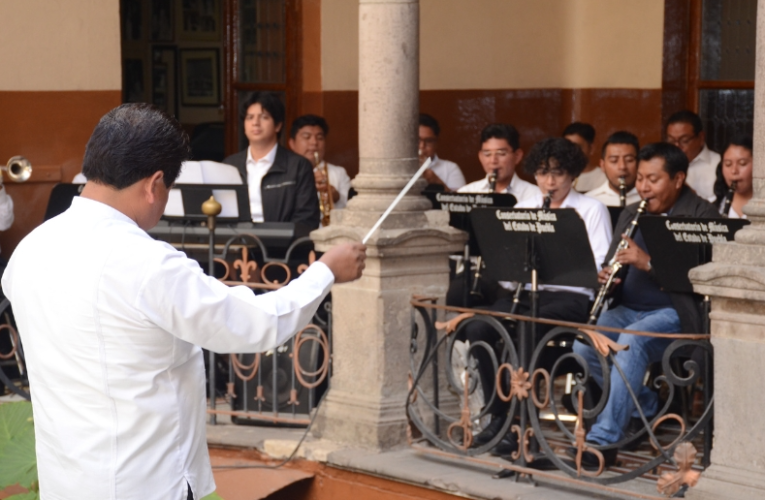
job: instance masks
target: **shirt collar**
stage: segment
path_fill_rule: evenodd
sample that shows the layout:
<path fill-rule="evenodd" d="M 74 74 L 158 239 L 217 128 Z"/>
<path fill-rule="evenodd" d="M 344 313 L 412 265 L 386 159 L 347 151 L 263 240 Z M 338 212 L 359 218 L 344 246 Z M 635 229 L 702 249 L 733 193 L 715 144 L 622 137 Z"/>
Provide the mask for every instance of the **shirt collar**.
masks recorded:
<path fill-rule="evenodd" d="M 263 162 L 272 165 L 274 162 L 276 156 L 276 152 L 278 147 L 278 141 L 269 152 L 266 156 L 258 160 L 254 160 L 251 153 L 251 149 L 248 145 L 247 150 L 247 162 L 252 163 Z"/>
<path fill-rule="evenodd" d="M 132 224 L 138 226 L 135 221 L 122 212 L 104 203 L 88 198 L 77 196 L 72 199 L 71 209 L 89 216 L 95 219 L 113 219 Z"/>
<path fill-rule="evenodd" d="M 690 164 L 701 163 L 708 163 L 709 161 L 710 151 L 706 145 L 706 143 L 699 153 L 690 163 Z"/>

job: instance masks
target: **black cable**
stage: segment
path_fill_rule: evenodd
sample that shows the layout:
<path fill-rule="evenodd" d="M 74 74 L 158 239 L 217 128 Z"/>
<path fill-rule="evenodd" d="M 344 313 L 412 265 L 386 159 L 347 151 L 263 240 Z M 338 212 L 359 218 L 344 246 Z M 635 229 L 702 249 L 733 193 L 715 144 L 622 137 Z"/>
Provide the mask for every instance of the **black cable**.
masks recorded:
<path fill-rule="evenodd" d="M 294 457 L 307 436 L 314 422 L 320 407 L 330 389 L 328 387 L 314 408 L 314 413 L 309 422 L 302 436 L 294 449 L 288 457 L 278 464 L 272 465 L 241 465 L 219 466 L 213 466 L 212 470 L 221 469 L 277 469 L 282 467 L 291 461 Z"/>

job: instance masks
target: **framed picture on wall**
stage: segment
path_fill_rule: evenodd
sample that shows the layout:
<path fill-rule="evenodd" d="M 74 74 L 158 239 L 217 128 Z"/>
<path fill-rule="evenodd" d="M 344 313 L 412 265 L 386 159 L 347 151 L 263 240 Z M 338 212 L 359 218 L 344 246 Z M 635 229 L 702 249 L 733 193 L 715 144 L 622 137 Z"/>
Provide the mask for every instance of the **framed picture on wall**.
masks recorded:
<path fill-rule="evenodd" d="M 143 32 L 144 28 L 143 23 L 143 6 L 141 0 L 122 0 L 122 39 L 126 41 L 139 41 L 144 39 Z"/>
<path fill-rule="evenodd" d="M 221 38 L 221 20 L 222 4 L 221 0 L 180 0 L 180 10 L 179 27 L 181 40 L 196 41 L 219 41 Z"/>
<path fill-rule="evenodd" d="M 123 61 L 123 91 L 124 95 L 123 98 L 124 102 L 147 102 L 146 96 L 144 59 L 140 58 L 125 58 Z"/>
<path fill-rule="evenodd" d="M 178 113 L 177 84 L 177 70 L 176 49 L 172 46 L 155 46 L 152 48 L 151 79 L 151 90 L 152 98 L 151 102 L 156 106 L 166 112 L 177 117 Z"/>
<path fill-rule="evenodd" d="M 150 35 L 152 41 L 172 42 L 174 40 L 173 23 L 173 13 L 174 9 L 173 0 L 151 0 L 150 9 Z"/>
<path fill-rule="evenodd" d="M 218 49 L 181 49 L 180 53 L 181 75 L 181 105 L 186 106 L 216 106 L 220 104 L 220 96 L 219 53 Z"/>

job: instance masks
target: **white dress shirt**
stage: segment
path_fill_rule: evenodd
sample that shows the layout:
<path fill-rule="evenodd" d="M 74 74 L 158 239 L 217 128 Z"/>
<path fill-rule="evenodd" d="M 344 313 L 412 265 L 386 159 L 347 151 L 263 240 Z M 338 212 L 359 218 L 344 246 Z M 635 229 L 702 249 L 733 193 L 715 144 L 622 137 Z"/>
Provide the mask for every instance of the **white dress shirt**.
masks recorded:
<path fill-rule="evenodd" d="M 333 208 L 345 208 L 347 204 L 349 191 L 351 187 L 351 180 L 345 168 L 327 162 L 327 166 L 329 177 L 329 182 L 339 193 L 339 200 L 333 204 Z"/>
<path fill-rule="evenodd" d="M 124 500 L 187 499 L 187 482 L 198 499 L 216 490 L 207 451 L 205 424 L 206 402 L 202 347 L 217 352 L 254 352 L 276 348 L 309 321 L 333 283 L 333 273 L 322 263 L 315 263 L 299 278 L 278 291 L 256 296 L 248 287 L 228 287 L 201 271 L 199 265 L 168 245 L 152 239 L 123 213 L 93 200 L 77 196 L 68 211 L 42 224 L 19 243 L 2 278 L 2 289 L 12 304 L 26 356 L 34 412 L 38 474 L 42 499 Z"/>
<path fill-rule="evenodd" d="M 439 158 L 437 155 L 434 155 L 429 168 L 438 176 L 451 191 L 455 191 L 465 186 L 466 182 L 464 176 L 459 167 L 456 163 Z"/>
<path fill-rule="evenodd" d="M 592 171 L 580 174 L 574 182 L 573 188 L 580 193 L 585 193 L 594 189 L 601 185 L 601 184 L 608 179 L 602 169 L 597 165 Z"/>
<path fill-rule="evenodd" d="M 728 212 L 727 217 L 733 219 L 738 219 L 742 218 L 745 219 L 749 218 L 745 214 L 739 215 L 734 209 L 732 205 L 731 206 Z M 719 211 L 721 212 L 723 210 L 725 201 L 724 199 L 720 202 L 719 207 Z"/>
<path fill-rule="evenodd" d="M 705 145 L 701 152 L 689 163 L 688 172 L 686 180 L 687 184 L 696 191 L 697 195 L 711 202 L 715 201 L 714 186 L 716 179 L 716 169 L 721 160 L 721 156 L 717 153 L 711 150 Z"/>
<path fill-rule="evenodd" d="M 604 204 L 596 200 L 571 189 L 568 195 L 564 200 L 560 208 L 574 208 L 584 221 L 594 258 L 595 268 L 599 270 L 606 257 L 612 238 L 612 229 L 609 212 Z M 594 296 L 593 291 L 587 288 L 552 285 L 539 285 L 539 290 L 558 291 L 566 291 L 586 294 L 591 300 Z M 541 194 L 517 204 L 515 208 L 542 208 L 543 198 Z M 530 289 L 530 284 L 525 287 Z"/>
<path fill-rule="evenodd" d="M 508 194 L 512 194 L 520 202 L 541 194 L 540 190 L 537 186 L 526 181 L 513 174 L 511 181 L 505 191 Z M 463 193 L 491 193 L 488 177 L 468 184 L 459 189 L 458 192 Z"/>
<path fill-rule="evenodd" d="M 275 159 L 278 144 L 275 144 L 267 155 L 255 161 L 252 156 L 250 147 L 247 148 L 247 156 L 246 165 L 248 189 L 250 201 L 250 209 L 253 222 L 264 222 L 261 189 L 261 181 L 273 164 Z"/>
<path fill-rule="evenodd" d="M 585 195 L 595 199 L 607 206 L 614 207 L 620 207 L 620 202 L 619 193 L 612 189 L 608 180 L 606 180 L 601 186 L 586 193 Z M 641 198 L 634 186 L 631 190 L 626 193 L 626 206 L 641 201 Z"/>

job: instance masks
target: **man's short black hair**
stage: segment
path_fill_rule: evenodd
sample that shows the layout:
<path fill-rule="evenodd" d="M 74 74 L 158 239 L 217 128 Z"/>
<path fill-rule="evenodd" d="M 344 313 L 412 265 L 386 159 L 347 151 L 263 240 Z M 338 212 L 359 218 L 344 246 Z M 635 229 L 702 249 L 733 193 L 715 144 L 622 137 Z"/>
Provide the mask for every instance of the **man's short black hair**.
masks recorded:
<path fill-rule="evenodd" d="M 438 137 L 440 134 L 440 127 L 437 120 L 432 116 L 427 114 L 421 113 L 419 116 L 419 126 L 425 126 L 429 128 L 433 131 L 434 135 Z"/>
<path fill-rule="evenodd" d="M 602 146 L 601 154 L 601 158 L 605 159 L 606 150 L 609 145 L 623 144 L 633 146 L 636 154 L 640 151 L 639 140 L 634 134 L 626 131 L 617 131 L 610 135 Z"/>
<path fill-rule="evenodd" d="M 520 145 L 520 137 L 518 131 L 513 125 L 507 124 L 492 124 L 485 127 L 482 131 L 480 137 L 480 143 L 481 147 L 486 141 L 493 138 L 500 139 L 505 139 L 513 151 L 519 149 Z"/>
<path fill-rule="evenodd" d="M 643 161 L 649 161 L 655 158 L 660 158 L 664 159 L 664 171 L 668 173 L 671 178 L 675 178 L 678 172 L 682 172 L 687 174 L 689 162 L 687 157 L 683 151 L 675 145 L 664 142 L 658 142 L 646 145 L 640 151 L 638 155 L 638 162 Z"/>
<path fill-rule="evenodd" d="M 592 145 L 595 139 L 596 132 L 593 126 L 587 123 L 579 122 L 573 122 L 566 127 L 561 135 L 564 137 L 570 135 L 578 135 L 584 139 L 588 144 Z"/>
<path fill-rule="evenodd" d="M 702 121 L 699 115 L 689 110 L 681 110 L 671 115 L 668 120 L 667 126 L 677 123 L 686 123 L 692 126 L 695 135 L 697 135 L 703 131 L 703 126 Z"/>
<path fill-rule="evenodd" d="M 260 104 L 263 109 L 268 112 L 274 121 L 275 127 L 285 122 L 285 107 L 279 95 L 275 92 L 261 91 L 255 91 L 249 95 L 242 105 L 240 120 L 244 120 L 250 107 L 255 104 Z M 284 127 L 282 127 L 276 135 L 281 138 L 281 133 Z"/>
<path fill-rule="evenodd" d="M 176 120 L 152 105 L 144 103 L 128 103 L 113 109 L 103 116 L 95 128 L 86 146 L 82 169 L 83 175 L 90 181 L 120 189 L 125 188 L 160 171 L 164 173 L 164 185 L 169 188 L 174 182 L 180 171 L 181 163 L 190 157 L 189 138 L 181 126 Z"/>
<path fill-rule="evenodd" d="M 530 175 L 534 175 L 541 169 L 559 169 L 569 174 L 574 178 L 578 177 L 588 164 L 588 159 L 579 146 L 563 138 L 549 138 L 536 143 L 531 149 L 524 162 L 524 171 Z M 555 163 L 550 162 L 554 159 Z"/>
<path fill-rule="evenodd" d="M 329 127 L 325 119 L 321 116 L 310 114 L 306 114 L 295 119 L 292 123 L 290 131 L 290 138 L 294 140 L 297 134 L 303 127 L 310 126 L 317 126 L 321 128 L 325 136 L 328 135 Z"/>

